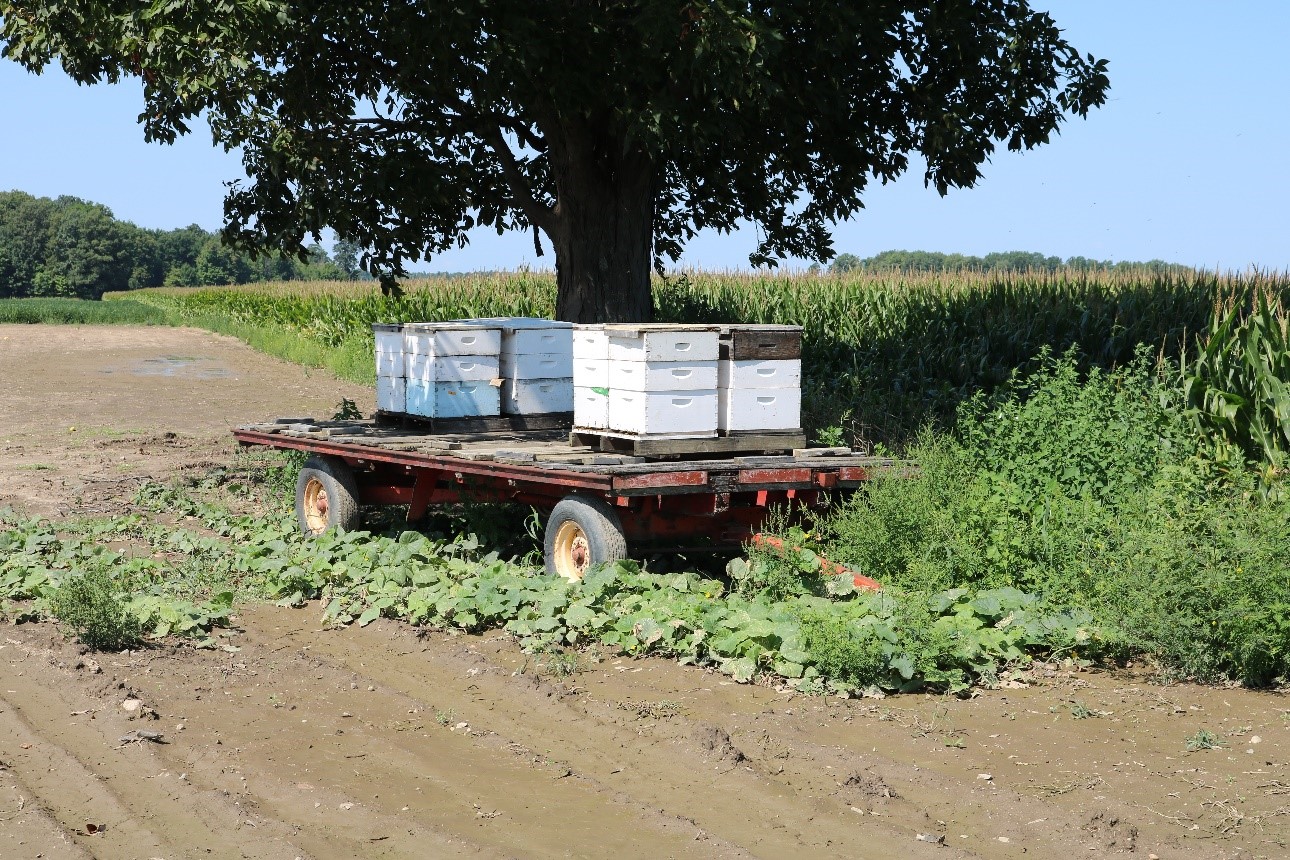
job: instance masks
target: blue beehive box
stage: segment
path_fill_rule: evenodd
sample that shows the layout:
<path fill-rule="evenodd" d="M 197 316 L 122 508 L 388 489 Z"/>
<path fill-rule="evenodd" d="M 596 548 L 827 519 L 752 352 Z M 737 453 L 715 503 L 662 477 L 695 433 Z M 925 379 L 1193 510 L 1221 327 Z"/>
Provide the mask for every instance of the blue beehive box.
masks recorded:
<path fill-rule="evenodd" d="M 408 379 L 406 383 L 406 413 L 429 418 L 450 418 L 496 416 L 500 414 L 500 389 L 489 380 L 432 382 L 424 380 Z"/>

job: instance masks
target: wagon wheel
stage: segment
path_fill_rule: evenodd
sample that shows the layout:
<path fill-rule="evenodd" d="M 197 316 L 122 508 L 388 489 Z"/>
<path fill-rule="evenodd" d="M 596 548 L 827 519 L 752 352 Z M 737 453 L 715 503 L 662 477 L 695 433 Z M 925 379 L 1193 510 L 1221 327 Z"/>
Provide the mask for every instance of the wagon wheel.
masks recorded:
<path fill-rule="evenodd" d="M 303 534 L 317 536 L 333 526 L 350 531 L 359 525 L 359 509 L 357 485 L 351 472 L 342 462 L 327 458 L 313 457 L 309 459 L 301 470 L 296 485 L 296 513 Z"/>
<path fill-rule="evenodd" d="M 547 523 L 544 544 L 546 570 L 572 581 L 581 580 L 587 571 L 593 566 L 627 558 L 627 546 L 620 520 L 612 507 L 602 500 L 579 496 L 567 496 L 555 506 Z"/>

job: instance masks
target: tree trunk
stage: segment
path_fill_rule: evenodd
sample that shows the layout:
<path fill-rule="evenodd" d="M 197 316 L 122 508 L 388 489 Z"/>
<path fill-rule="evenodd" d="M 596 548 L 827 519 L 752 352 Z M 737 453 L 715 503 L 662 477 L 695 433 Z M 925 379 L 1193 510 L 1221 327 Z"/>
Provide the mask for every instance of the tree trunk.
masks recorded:
<path fill-rule="evenodd" d="M 552 165 L 558 195 L 553 228 L 548 232 L 555 249 L 558 290 L 556 319 L 578 323 L 649 322 L 654 314 L 650 281 L 655 192 L 655 170 L 645 153 L 630 150 L 611 135 L 590 142 L 586 134 L 555 149 Z"/>

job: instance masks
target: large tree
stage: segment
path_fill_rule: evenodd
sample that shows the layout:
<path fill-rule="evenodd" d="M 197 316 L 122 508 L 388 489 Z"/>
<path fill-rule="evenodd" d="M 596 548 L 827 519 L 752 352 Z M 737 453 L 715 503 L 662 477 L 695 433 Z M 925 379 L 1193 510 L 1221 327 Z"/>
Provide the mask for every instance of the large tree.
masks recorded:
<path fill-rule="evenodd" d="M 56 61 L 80 83 L 141 77 L 146 104 L 140 118 L 148 139 L 171 141 L 205 112 L 219 144 L 241 148 L 249 182 L 229 185 L 224 236 L 243 247 L 301 252 L 324 226 L 370 250 L 364 264 L 376 274 L 402 274 L 404 264 L 464 243 L 472 227 L 530 230 L 540 251 L 544 233 L 557 258 L 559 317 L 576 321 L 641 320 L 651 315 L 649 270 L 678 253 L 698 229 L 754 225 L 758 241 L 749 262 L 763 265 L 790 256 L 827 260 L 832 254 L 830 225 L 857 212 L 869 181 L 891 181 L 907 169 L 912 153 L 926 160 L 925 181 L 940 190 L 973 185 L 997 144 L 1021 150 L 1046 142 L 1066 117 L 1103 103 L 1108 85 L 1104 63 L 1069 46 L 1053 20 L 1021 0 L 789 0 L 765 3 L 706 0 L 0 0 L 5 54 L 35 72 Z"/>

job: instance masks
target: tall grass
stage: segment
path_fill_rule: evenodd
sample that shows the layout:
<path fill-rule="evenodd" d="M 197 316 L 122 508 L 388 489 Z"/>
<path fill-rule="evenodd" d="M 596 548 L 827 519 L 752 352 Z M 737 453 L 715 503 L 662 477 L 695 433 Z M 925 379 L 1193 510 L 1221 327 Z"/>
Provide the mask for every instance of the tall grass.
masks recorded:
<path fill-rule="evenodd" d="M 1231 471 L 1220 479 L 1187 415 L 1173 407 L 1175 369 L 1153 367 L 1148 355 L 1120 370 L 1081 375 L 1072 356 L 1042 364 L 1040 370 L 989 398 L 978 398 L 963 407 L 954 435 L 931 434 L 910 449 L 922 466 L 916 477 L 880 478 L 843 505 L 816 531 L 823 536 L 823 552 L 889 584 L 929 593 L 952 587 L 1015 587 L 1049 601 L 1087 607 L 1109 639 L 1100 646 L 1123 655 L 1151 654 L 1173 675 L 1208 680 L 1233 677 L 1255 687 L 1290 680 L 1290 495 L 1255 491 L 1255 474 Z"/>
<path fill-rule="evenodd" d="M 109 303 L 71 298 L 24 298 L 20 299 L 0 299 L 0 323 L 38 324 L 42 323 L 65 324 L 164 324 L 168 318 L 166 311 L 153 305 L 126 299 Z"/>

